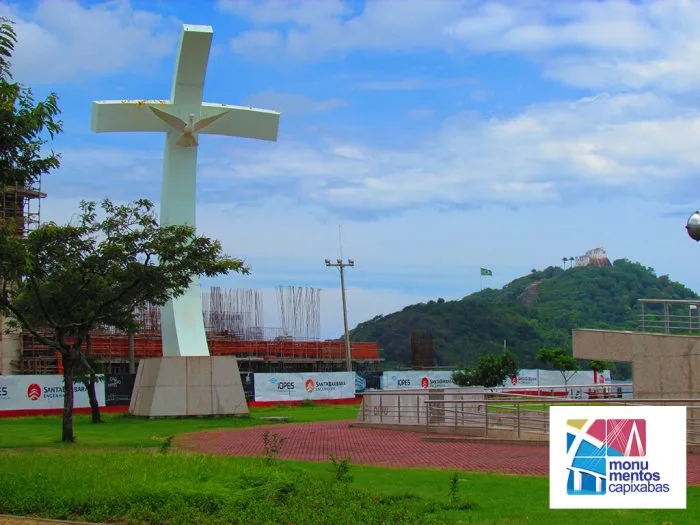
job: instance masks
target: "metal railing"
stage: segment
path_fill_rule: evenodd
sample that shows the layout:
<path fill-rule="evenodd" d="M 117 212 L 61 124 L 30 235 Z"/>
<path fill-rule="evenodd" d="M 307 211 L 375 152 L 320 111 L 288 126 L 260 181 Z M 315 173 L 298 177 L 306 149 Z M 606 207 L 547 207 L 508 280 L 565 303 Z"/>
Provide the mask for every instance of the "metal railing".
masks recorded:
<path fill-rule="evenodd" d="M 687 406 L 687 444 L 700 446 L 700 399 L 630 399 L 618 398 L 578 399 L 504 394 L 464 389 L 445 389 L 444 391 L 430 390 L 421 392 L 397 391 L 366 392 L 357 421 L 375 425 L 388 425 L 394 428 L 398 426 L 428 434 L 447 434 L 500 439 L 519 439 L 535 441 L 546 441 L 549 435 L 549 406 L 593 405 L 600 406 Z"/>
<path fill-rule="evenodd" d="M 638 318 L 638 329 L 645 332 L 700 336 L 700 300 L 678 300 L 656 299 L 639 299 L 640 311 Z"/>

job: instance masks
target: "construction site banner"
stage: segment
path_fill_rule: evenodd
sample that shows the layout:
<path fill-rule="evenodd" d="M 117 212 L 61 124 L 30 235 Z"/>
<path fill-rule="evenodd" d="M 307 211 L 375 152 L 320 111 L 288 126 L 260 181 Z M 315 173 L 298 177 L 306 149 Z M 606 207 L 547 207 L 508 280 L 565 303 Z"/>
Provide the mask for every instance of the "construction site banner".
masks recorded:
<path fill-rule="evenodd" d="M 591 370 L 570 371 L 563 374 L 555 370 L 521 369 L 517 378 L 511 378 L 504 381 L 503 387 L 531 387 L 560 386 L 566 384 L 572 386 L 585 386 L 597 384 L 611 384 L 610 370 L 606 370 L 599 373 Z"/>
<path fill-rule="evenodd" d="M 255 401 L 296 401 L 305 400 L 346 399 L 355 397 L 355 372 L 331 372 L 329 373 L 254 373 L 254 382 Z"/>
<path fill-rule="evenodd" d="M 17 411 L 57 409 L 63 408 L 64 398 L 64 384 L 62 375 L 23 375 L 7 376 L 1 375 L 0 380 L 0 411 Z M 75 383 L 74 388 L 74 408 L 89 408 L 89 400 L 85 386 L 81 383 Z M 96 385 L 96 396 L 100 407 L 105 407 L 105 384 L 103 376 L 97 376 L 101 379 Z"/>
<path fill-rule="evenodd" d="M 409 390 L 435 388 L 453 388 L 457 386 L 452 379 L 453 371 L 385 371 L 382 376 L 381 383 L 381 389 L 386 390 Z"/>

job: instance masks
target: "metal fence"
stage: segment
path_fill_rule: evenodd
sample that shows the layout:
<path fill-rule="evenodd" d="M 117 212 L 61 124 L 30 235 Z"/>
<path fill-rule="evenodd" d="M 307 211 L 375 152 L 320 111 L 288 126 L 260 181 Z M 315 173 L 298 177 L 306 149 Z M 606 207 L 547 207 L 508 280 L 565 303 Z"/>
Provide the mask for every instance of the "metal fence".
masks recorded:
<path fill-rule="evenodd" d="M 639 299 L 640 311 L 637 321 L 639 330 L 646 332 L 686 335 L 700 335 L 700 300 L 676 300 L 654 299 Z"/>
<path fill-rule="evenodd" d="M 687 443 L 693 445 L 700 445 L 700 399 L 635 399 L 611 397 L 603 397 L 583 400 L 563 397 L 547 397 L 487 392 L 482 389 L 444 389 L 446 390 L 365 392 L 357 420 L 361 423 L 424 432 L 428 434 L 448 434 L 487 438 L 543 441 L 549 438 L 549 406 L 591 405 L 602 406 L 687 406 Z"/>

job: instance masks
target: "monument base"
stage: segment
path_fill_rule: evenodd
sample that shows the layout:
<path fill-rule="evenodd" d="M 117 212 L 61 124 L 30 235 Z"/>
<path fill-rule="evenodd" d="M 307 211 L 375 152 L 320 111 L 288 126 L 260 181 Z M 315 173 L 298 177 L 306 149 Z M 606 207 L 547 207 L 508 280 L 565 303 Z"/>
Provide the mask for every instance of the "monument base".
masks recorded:
<path fill-rule="evenodd" d="M 191 357 L 166 357 L 140 360 L 128 413 L 139 416 L 160 417 L 245 415 L 249 413 L 240 376 L 236 358 L 227 356 L 195 356 Z"/>

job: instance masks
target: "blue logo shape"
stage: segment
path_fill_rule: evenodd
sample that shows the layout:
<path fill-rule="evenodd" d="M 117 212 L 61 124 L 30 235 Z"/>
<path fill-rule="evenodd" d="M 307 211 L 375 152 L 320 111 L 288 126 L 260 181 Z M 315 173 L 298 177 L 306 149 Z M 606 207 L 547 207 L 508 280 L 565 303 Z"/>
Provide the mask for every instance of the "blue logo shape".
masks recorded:
<path fill-rule="evenodd" d="M 275 377 L 271 377 L 269 380 L 269 381 L 271 384 L 275 384 L 277 383 L 277 379 Z"/>
<path fill-rule="evenodd" d="M 607 472 L 606 457 L 607 453 L 605 420 L 567 420 L 567 454 L 571 460 L 568 468 L 567 491 L 568 495 L 605 495 L 607 491 Z"/>
<path fill-rule="evenodd" d="M 397 381 L 398 377 L 396 375 L 392 375 L 394 376 L 391 376 L 392 381 Z"/>

